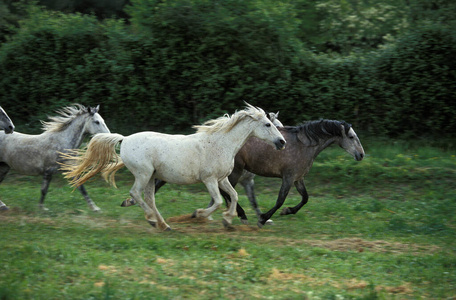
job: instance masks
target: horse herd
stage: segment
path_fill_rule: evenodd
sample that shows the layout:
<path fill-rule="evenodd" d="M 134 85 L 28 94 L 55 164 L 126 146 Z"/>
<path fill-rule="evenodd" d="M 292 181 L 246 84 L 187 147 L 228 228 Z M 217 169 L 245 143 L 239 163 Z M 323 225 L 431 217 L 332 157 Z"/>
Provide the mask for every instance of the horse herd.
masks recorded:
<path fill-rule="evenodd" d="M 222 214 L 224 227 L 231 227 L 233 218 L 237 215 L 243 223 L 247 223 L 247 216 L 238 202 L 238 194 L 234 188 L 238 182 L 242 184 L 257 215 L 259 227 L 272 222 L 271 217 L 283 204 L 293 184 L 302 197 L 301 202 L 297 206 L 284 208 L 280 214 L 295 214 L 308 200 L 308 194 L 303 180 L 319 153 L 332 144 L 337 144 L 359 161 L 364 158 L 364 150 L 351 124 L 343 121 L 329 120 L 309 121 L 297 126 L 284 126 L 277 118 L 279 114 L 267 113 L 260 108 L 247 104 L 243 110 L 208 121 L 195 127 L 196 133 L 188 135 L 173 135 L 154 132 L 141 132 L 126 136 L 110 132 L 99 112 L 99 106 L 92 108 L 77 104 L 57 111 L 58 115 L 43 123 L 43 134 L 29 135 L 17 132 L 7 114 L 0 108 L 0 159 L 0 183 L 11 169 L 25 175 L 43 175 L 39 206 L 44 209 L 44 200 L 53 174 L 61 171 L 71 184 L 79 189 L 93 211 L 100 210 L 88 195 L 83 184 L 99 173 L 115 187 L 115 173 L 124 166 L 134 175 L 135 180 L 130 192 L 131 198 L 123 202 L 122 206 L 139 205 L 144 211 L 146 220 L 153 226 L 165 231 L 171 229 L 156 207 L 155 194 L 166 182 L 180 184 L 204 183 L 212 199 L 207 208 L 197 209 L 192 216 L 197 217 L 211 218 L 211 214 L 221 206 L 224 198 L 229 209 Z M 254 193 L 254 175 L 282 178 L 282 185 L 275 205 L 265 213 L 260 212 Z M 79 149 L 85 135 L 93 135 L 85 149 Z M 0 211 L 8 207 L 0 200 Z"/>

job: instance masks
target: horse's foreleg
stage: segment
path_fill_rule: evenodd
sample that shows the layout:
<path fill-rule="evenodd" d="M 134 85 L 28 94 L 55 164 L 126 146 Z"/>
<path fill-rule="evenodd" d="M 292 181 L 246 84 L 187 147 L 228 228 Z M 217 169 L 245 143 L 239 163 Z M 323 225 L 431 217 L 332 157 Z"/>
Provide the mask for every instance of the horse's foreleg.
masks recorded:
<path fill-rule="evenodd" d="M 243 224 L 248 224 L 248 220 L 246 214 L 244 210 L 240 205 L 239 202 L 237 202 L 236 207 L 236 211 L 238 216 Z M 225 200 L 226 205 L 228 208 L 231 204 L 231 199 L 230 195 L 226 192 L 222 190 L 220 190 L 220 192 L 222 196 Z M 208 206 L 208 207 L 212 206 L 214 202 L 212 198 L 211 199 L 211 200 Z M 210 215 L 207 219 L 211 219 Z"/>
<path fill-rule="evenodd" d="M 255 175 L 252 173 L 250 174 L 254 175 L 247 179 L 239 182 L 243 185 L 250 203 L 259 219 L 262 213 L 258 205 L 254 190 L 254 179 L 253 179 Z M 268 225 L 272 225 L 274 224 L 272 219 L 268 219 L 265 224 Z M 241 220 L 242 222 L 242 217 Z"/>
<path fill-rule="evenodd" d="M 51 182 L 53 173 L 49 171 L 45 171 L 43 176 L 43 180 L 41 188 L 41 195 L 39 203 L 39 208 L 43 210 L 48 210 L 48 209 L 44 207 L 44 202 L 50 183 Z"/>
<path fill-rule="evenodd" d="M 212 179 L 208 181 L 204 181 L 204 183 L 212 199 L 211 200 L 212 205 L 205 209 L 197 209 L 192 215 L 192 217 L 202 217 L 207 218 L 216 210 L 220 207 L 222 203 L 222 199 L 216 179 Z"/>
<path fill-rule="evenodd" d="M 0 163 L 0 183 L 1 183 L 7 174 L 9 172 L 10 168 L 6 163 Z M 0 199 L 0 210 L 8 210 L 8 208 Z"/>
<path fill-rule="evenodd" d="M 144 196 L 145 200 L 147 204 L 152 210 L 154 214 L 157 221 L 157 225 L 160 230 L 166 231 L 171 230 L 170 226 L 167 224 L 161 215 L 156 206 L 155 201 L 155 180 L 156 179 L 152 178 L 147 185 L 145 189 Z M 150 225 L 154 226 L 152 223 Z"/>
<path fill-rule="evenodd" d="M 283 204 L 288 194 L 292 184 L 292 180 L 286 179 L 288 178 L 283 178 L 281 187 L 276 203 L 273 208 L 272 208 L 267 212 L 263 214 L 260 215 L 259 220 L 257 224 L 261 228 Z"/>
<path fill-rule="evenodd" d="M 243 172 L 243 168 L 235 168 L 229 176 L 228 178 L 230 185 L 234 188 L 240 179 L 247 171 Z M 243 224 L 248 224 L 248 220 L 246 214 L 244 210 L 239 203 L 238 201 L 236 204 L 236 211 L 238 216 Z M 231 206 L 231 196 L 226 192 L 222 190 L 220 190 L 220 192 L 224 199 L 227 207 Z M 207 207 L 211 207 L 214 203 L 213 197 Z"/>
<path fill-rule="evenodd" d="M 254 180 L 255 174 L 252 173 L 247 171 L 244 171 L 240 179 L 239 178 L 239 183 L 243 186 L 248 198 L 251 205 L 255 211 L 255 212 L 258 218 L 262 213 L 258 206 L 254 191 Z"/>
<path fill-rule="evenodd" d="M 303 179 L 302 179 L 294 183 L 298 191 L 302 197 L 300 203 L 294 207 L 287 207 L 282 210 L 281 215 L 296 214 L 308 201 L 309 196 L 308 195 Z"/>
<path fill-rule="evenodd" d="M 99 212 L 100 210 L 100 209 L 93 201 L 89 196 L 84 186 L 85 185 L 81 185 L 77 187 L 78 189 L 85 199 L 90 209 L 95 212 Z"/>
<path fill-rule="evenodd" d="M 238 202 L 238 195 L 236 191 L 230 183 L 228 179 L 229 178 L 226 178 L 219 182 L 220 189 L 226 192 L 230 196 L 231 202 L 228 211 L 223 213 L 224 223 L 224 224 L 227 228 L 231 224 L 232 220 L 236 215 L 236 210 Z"/>

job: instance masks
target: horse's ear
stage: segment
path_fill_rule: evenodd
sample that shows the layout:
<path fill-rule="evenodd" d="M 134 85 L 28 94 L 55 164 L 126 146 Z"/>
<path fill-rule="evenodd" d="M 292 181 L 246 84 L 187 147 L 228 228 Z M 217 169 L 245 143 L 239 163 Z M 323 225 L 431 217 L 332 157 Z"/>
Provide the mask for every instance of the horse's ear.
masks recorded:
<path fill-rule="evenodd" d="M 92 115 L 93 115 L 99 111 L 100 105 L 98 105 L 94 108 L 88 107 L 88 113 Z"/>
<path fill-rule="evenodd" d="M 342 135 L 345 139 L 345 137 L 348 133 L 350 129 L 352 126 L 353 125 L 344 121 L 341 121 L 341 127 Z"/>
<path fill-rule="evenodd" d="M 277 119 L 279 115 L 279 111 L 277 111 L 276 115 L 275 113 L 276 117 Z"/>
<path fill-rule="evenodd" d="M 346 137 L 346 129 L 344 125 L 343 124 L 339 125 L 341 126 L 341 131 L 343 139 L 344 138 Z"/>

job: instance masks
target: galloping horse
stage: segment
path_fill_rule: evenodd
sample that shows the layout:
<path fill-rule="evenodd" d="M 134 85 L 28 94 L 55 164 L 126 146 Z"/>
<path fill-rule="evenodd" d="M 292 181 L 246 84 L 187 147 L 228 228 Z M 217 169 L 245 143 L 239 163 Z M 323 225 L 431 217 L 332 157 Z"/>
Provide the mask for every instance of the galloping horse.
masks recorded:
<path fill-rule="evenodd" d="M 326 148 L 332 144 L 337 144 L 353 156 L 358 162 L 364 158 L 365 153 L 360 141 L 352 127 L 349 123 L 343 121 L 329 120 L 308 121 L 300 126 L 287 126 L 278 129 L 287 141 L 287 148 L 278 155 L 266 144 L 255 138 L 249 139 L 236 156 L 234 168 L 228 179 L 234 187 L 245 170 L 261 176 L 282 178 L 282 185 L 275 206 L 263 214 L 260 210 L 256 210 L 259 220 L 257 225 L 261 228 L 283 204 L 293 183 L 302 197 L 301 202 L 294 207 L 283 208 L 281 215 L 294 214 L 308 202 L 308 195 L 303 178 L 311 169 L 314 159 Z M 237 208 L 238 215 L 243 223 L 246 223 L 247 218 L 242 208 L 239 204 Z M 226 200 L 229 201 L 229 195 L 222 193 Z M 253 207 L 258 207 L 255 202 Z"/>
<path fill-rule="evenodd" d="M 12 122 L 8 115 L 6 113 L 0 105 L 0 130 L 5 130 L 3 131 L 7 134 L 9 134 L 13 132 L 15 127 Z"/>
<path fill-rule="evenodd" d="M 223 223 L 226 227 L 230 226 L 233 218 L 236 214 L 235 210 L 238 197 L 237 193 L 227 179 L 233 168 L 234 157 L 250 136 L 254 136 L 265 141 L 277 149 L 283 149 L 286 143 L 282 135 L 266 116 L 264 110 L 248 105 L 244 110 L 236 112 L 231 116 L 227 115 L 217 119 L 208 121 L 202 125 L 196 126 L 197 132 L 189 135 L 171 135 L 152 132 L 142 132 L 125 137 L 119 134 L 99 134 L 94 136 L 89 143 L 86 151 L 77 151 L 66 157 L 75 159 L 76 163 L 63 166 L 67 178 L 73 178 L 72 184 L 76 186 L 80 185 L 100 172 L 115 186 L 114 176 L 116 171 L 126 166 L 135 177 L 135 182 L 129 193 L 134 201 L 139 204 L 144 211 L 146 220 L 153 226 L 163 230 L 170 230 L 169 225 L 164 221 L 155 204 L 155 178 L 178 184 L 191 184 L 203 182 L 214 200 L 214 204 L 206 209 L 198 209 L 193 213 L 197 217 L 208 217 L 221 205 L 222 201 L 219 188 L 228 193 L 232 201 L 229 210 L 223 213 Z M 120 143 L 120 157 L 116 152 L 116 146 Z M 141 198 L 143 191 L 145 201 Z"/>
<path fill-rule="evenodd" d="M 28 175 L 43 175 L 43 180 L 41 191 L 41 195 L 39 206 L 44 209 L 44 202 L 50 182 L 54 173 L 58 171 L 59 166 L 58 162 L 62 162 L 59 153 L 64 152 L 68 149 L 74 149 L 80 146 L 85 134 L 110 133 L 102 117 L 98 114 L 99 106 L 95 108 L 86 108 L 76 103 L 75 107 L 66 107 L 58 111 L 59 116 L 50 117 L 50 122 L 43 122 L 43 126 L 44 132 L 38 135 L 28 135 L 17 132 L 7 135 L 0 131 L 0 181 L 1 183 L 11 168 L 21 174 Z M 100 210 L 90 198 L 87 193 L 84 187 L 80 185 L 79 189 L 90 207 L 94 212 Z M 0 209 L 4 210 L 9 208 L 0 200 Z"/>

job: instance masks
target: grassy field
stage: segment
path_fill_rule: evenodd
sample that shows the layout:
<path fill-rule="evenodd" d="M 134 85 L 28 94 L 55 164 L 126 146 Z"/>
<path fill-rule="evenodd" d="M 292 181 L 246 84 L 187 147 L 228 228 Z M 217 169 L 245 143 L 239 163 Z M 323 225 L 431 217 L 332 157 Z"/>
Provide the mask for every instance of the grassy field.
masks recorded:
<path fill-rule="evenodd" d="M 242 225 L 238 219 L 234 221 L 235 231 L 227 231 L 222 227 L 220 210 L 214 214 L 214 221 L 189 219 L 188 214 L 207 205 L 209 198 L 203 185 L 185 186 L 167 185 L 157 195 L 157 206 L 174 231 L 158 232 L 147 223 L 139 207 L 121 208 L 120 203 L 127 197 L 133 178 L 125 169 L 117 177 L 118 189 L 110 187 L 100 178 L 87 184 L 87 190 L 103 212 L 91 213 L 80 194 L 69 187 L 60 175 L 51 184 L 46 203 L 49 212 L 38 211 L 41 178 L 10 174 L 0 187 L 1 199 L 10 207 L 10 211 L 0 212 L 1 229 L 0 234 L 0 299 L 418 299 L 454 299 L 456 295 L 456 151 L 436 147 L 411 145 L 403 142 L 387 143 L 363 141 L 367 156 L 362 162 L 356 162 L 346 153 L 336 147 L 325 150 L 317 159 L 306 181 L 310 197 L 309 202 L 298 214 L 290 216 L 273 215 L 275 225 L 257 229 L 254 215 L 243 190 L 239 186 L 240 202 L 246 208 L 251 225 Z M 266 210 L 274 205 L 281 180 L 256 177 L 256 190 L 262 210 Z M 293 189 L 285 204 L 291 206 L 299 202 L 299 194 Z"/>

